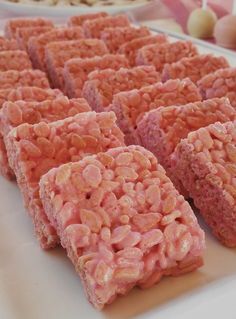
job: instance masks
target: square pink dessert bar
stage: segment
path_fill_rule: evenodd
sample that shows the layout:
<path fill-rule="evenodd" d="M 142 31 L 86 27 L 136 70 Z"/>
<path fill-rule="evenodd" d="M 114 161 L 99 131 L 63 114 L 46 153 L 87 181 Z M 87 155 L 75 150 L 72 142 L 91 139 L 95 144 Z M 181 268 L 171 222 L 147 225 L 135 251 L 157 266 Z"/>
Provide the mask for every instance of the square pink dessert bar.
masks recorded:
<path fill-rule="evenodd" d="M 76 163 L 70 163 L 51 170 L 40 179 L 40 195 L 46 212 L 51 222 L 56 228 L 61 240 L 62 246 L 66 248 L 68 254 L 81 278 L 88 299 L 96 308 L 101 309 L 105 305 L 110 303 L 119 295 L 126 295 L 135 285 L 146 289 L 159 282 L 162 276 L 177 276 L 195 270 L 203 264 L 202 256 L 205 245 L 204 235 L 190 206 L 177 191 L 152 153 L 139 146 L 128 146 L 115 148 L 103 153 L 87 157 Z"/>
<path fill-rule="evenodd" d="M 90 58 L 77 58 L 71 59 L 65 63 L 63 72 L 64 82 L 65 83 L 64 88 L 65 93 L 70 97 L 82 97 L 82 91 L 84 83 L 88 80 L 88 74 L 93 71 L 98 69 L 100 70 L 109 68 L 110 69 L 117 70 L 123 67 L 128 68 L 129 66 L 128 61 L 124 55 L 112 54 L 107 54 L 102 56 L 97 56 Z"/>
<path fill-rule="evenodd" d="M 236 107 L 236 68 L 225 68 L 227 69 L 218 70 L 211 74 L 209 74 L 202 78 L 197 84 L 204 99 L 210 99 L 208 98 L 227 96 L 234 107 Z"/>
<path fill-rule="evenodd" d="M 87 83 L 85 82 L 82 93 L 82 96 L 86 98 L 92 109 L 98 112 L 102 111 L 109 106 L 112 101 L 114 95 L 120 92 L 125 91 L 131 90 L 135 88 L 140 88 L 160 81 L 161 74 L 157 72 L 153 66 L 140 66 L 129 69 L 125 68 L 118 69 L 118 71 L 109 69 L 93 71 L 93 72 L 89 74 Z"/>
<path fill-rule="evenodd" d="M 146 27 L 140 27 L 140 28 L 128 26 L 129 27 L 119 27 L 113 28 L 115 27 L 105 28 L 101 33 L 100 39 L 104 41 L 110 52 L 115 53 L 119 50 L 120 46 L 124 44 L 125 43 L 129 42 L 134 39 L 143 37 L 148 36 L 152 35 L 151 34 L 150 30 Z"/>
<path fill-rule="evenodd" d="M 46 71 L 45 55 L 45 49 L 46 45 L 52 42 L 58 41 L 73 40 L 84 38 L 84 33 L 82 28 L 80 27 L 61 27 L 59 28 L 55 28 L 50 31 L 45 33 L 38 36 L 31 37 L 28 42 L 28 51 L 33 64 L 34 68 L 38 68 L 44 71 Z"/>
<path fill-rule="evenodd" d="M 83 27 L 85 34 L 86 38 L 100 38 L 101 34 L 101 33 L 105 28 L 112 27 L 112 28 L 119 27 L 126 27 L 130 26 L 130 23 L 126 15 L 115 15 L 117 16 L 113 16 L 101 17 L 96 19 L 92 19 L 88 20 L 83 23 Z"/>
<path fill-rule="evenodd" d="M 21 28 L 17 29 L 16 34 L 16 38 L 18 45 L 19 49 L 24 50 L 28 50 L 28 41 L 30 38 L 31 37 L 38 36 L 49 31 L 54 27 L 52 26 L 37 26 L 35 27 L 31 27 Z"/>
<path fill-rule="evenodd" d="M 117 123 L 125 135 L 125 141 L 127 145 L 139 143 L 138 137 L 136 133 L 137 124 L 146 112 L 152 109 L 155 109 L 161 106 L 180 105 L 202 100 L 198 88 L 188 79 L 182 80 L 176 79 L 178 80 L 169 80 L 164 83 L 159 82 L 152 85 L 129 91 L 119 93 L 114 96 L 109 109 L 115 112 L 117 117 Z"/>
<path fill-rule="evenodd" d="M 28 55 L 25 51 L 17 50 L 10 50 L 8 51 L 1 51 L 0 54 L 0 71 L 15 70 L 21 71 L 22 70 L 27 69 L 31 69 L 32 67 L 32 65 L 30 59 Z"/>
<path fill-rule="evenodd" d="M 73 99 L 69 100 L 66 96 L 59 96 L 43 101 L 39 102 L 35 101 L 23 101 L 21 100 L 13 102 L 5 102 L 0 112 L 0 136 L 3 141 L 2 147 L 0 149 L 0 171 L 11 171 L 8 161 L 6 148 L 5 147 L 5 139 L 7 135 L 13 128 L 18 126 L 24 123 L 34 124 L 42 122 L 48 123 L 51 122 L 75 115 L 82 112 L 86 112 L 91 110 L 88 104 L 85 99 Z"/>
<path fill-rule="evenodd" d="M 9 38 L 15 38 L 16 36 L 17 30 L 21 28 L 32 27 L 45 27 L 45 26 L 49 27 L 53 27 L 53 22 L 47 19 L 41 18 L 14 18 L 16 19 L 12 19 L 8 20 L 5 26 L 4 32 L 6 37 Z"/>
<path fill-rule="evenodd" d="M 157 44 L 151 44 L 141 48 L 137 54 L 136 61 L 136 65 L 154 65 L 158 71 L 162 71 L 165 64 L 168 63 L 172 63 L 177 61 L 184 57 L 192 57 L 198 54 L 198 51 L 195 45 L 190 41 L 178 41 L 171 43 L 165 43 L 161 45 Z"/>
<path fill-rule="evenodd" d="M 165 64 L 162 73 L 162 77 L 163 81 L 170 79 L 175 79 L 179 78 L 180 79 L 189 78 L 195 83 L 206 75 L 211 73 L 219 69 L 225 68 L 229 67 L 229 63 L 227 61 L 224 57 L 216 57 L 211 54 L 205 55 L 197 55 L 193 57 L 186 57 L 174 63 L 169 64 Z"/>
<path fill-rule="evenodd" d="M 136 59 L 139 49 L 147 45 L 153 44 L 157 44 L 159 47 L 159 45 L 167 42 L 167 37 L 163 34 L 159 34 L 157 35 L 150 35 L 145 37 L 134 39 L 128 42 L 123 44 L 118 51 L 118 53 L 123 54 L 125 54 L 129 61 L 132 66 L 136 66 Z"/>
<path fill-rule="evenodd" d="M 28 85 L 28 86 L 19 87 L 12 89 L 13 88 L 4 89 L 0 89 L 0 109 L 1 109 L 4 102 L 7 101 L 11 101 L 13 102 L 18 100 L 31 101 L 43 101 L 48 99 L 52 99 L 58 96 L 64 94 L 58 89 L 48 89 L 36 87 L 32 87 Z"/>
<path fill-rule="evenodd" d="M 63 69 L 65 62 L 73 58 L 84 58 L 98 56 L 102 56 L 109 53 L 107 48 L 104 42 L 100 40 L 96 39 L 81 39 L 81 40 L 54 42 L 47 45 L 45 51 L 45 59 L 48 73 L 51 80 L 54 86 L 59 88 L 64 89 Z"/>
<path fill-rule="evenodd" d="M 178 176 L 171 168 L 171 154 L 174 152 L 175 148 L 182 139 L 187 137 L 188 133 L 209 125 L 218 121 L 223 122 L 232 121 L 236 120 L 236 110 L 231 105 L 227 98 L 215 98 L 200 102 L 196 102 L 180 106 L 163 107 L 146 113 L 141 121 L 137 125 L 137 131 L 138 139 L 142 145 L 152 152 L 157 157 L 159 161 L 164 167 L 175 185 L 180 192 L 186 195 L 181 183 L 179 183 Z M 205 146 L 198 141 L 198 147 L 200 149 Z"/>
<path fill-rule="evenodd" d="M 236 121 L 224 123 L 217 122 L 206 127 L 190 133 L 186 138 L 181 140 L 176 149 L 172 157 L 173 163 L 173 168 L 181 181 L 193 199 L 195 205 L 199 210 L 206 222 L 210 227 L 214 235 L 225 245 L 229 247 L 236 247 L 236 204 L 235 206 L 236 196 L 235 180 L 236 172 Z"/>
<path fill-rule="evenodd" d="M 70 162 L 77 161 L 89 154 L 93 154 L 101 151 L 105 151 L 110 148 L 124 145 L 122 133 L 116 125 L 116 118 L 114 112 L 95 113 L 97 112 L 86 112 L 58 121 L 49 123 L 41 122 L 37 124 L 23 124 L 12 130 L 7 136 L 5 140 L 9 162 L 16 175 L 18 184 L 23 195 L 24 203 L 32 218 L 37 237 L 43 249 L 53 248 L 59 243 L 59 239 L 54 228 L 50 223 L 44 211 L 39 195 L 39 181 L 41 177 L 51 169 L 65 163 Z"/>
<path fill-rule="evenodd" d="M 0 72 L 0 86 L 1 90 L 4 89 L 13 89 L 19 87 L 28 86 L 32 86 L 42 88 L 49 89 L 50 87 L 47 77 L 45 73 L 39 70 L 26 69 L 21 71 L 15 70 L 11 70 L 3 72 Z"/>
<path fill-rule="evenodd" d="M 85 21 L 100 18 L 106 17 L 109 15 L 105 12 L 99 12 L 97 13 L 93 13 L 81 15 L 73 16 L 69 18 L 68 23 L 69 26 L 82 26 Z"/>
<path fill-rule="evenodd" d="M 4 37 L 0 36 L 0 52 L 2 51 L 15 50 L 19 50 L 17 41 L 14 39 L 7 39 Z"/>
<path fill-rule="evenodd" d="M 19 87 L 15 89 L 6 89 L 0 90 L 0 110 L 5 102 L 8 101 L 14 102 L 19 100 L 28 101 L 41 101 L 53 99 L 63 94 L 58 90 L 48 89 L 44 89 L 36 87 Z M 2 134 L 0 132 L 0 171 L 3 176 L 10 180 L 15 178 L 15 175 L 9 165 L 8 160 L 6 153 L 5 143 L 4 143 Z"/>

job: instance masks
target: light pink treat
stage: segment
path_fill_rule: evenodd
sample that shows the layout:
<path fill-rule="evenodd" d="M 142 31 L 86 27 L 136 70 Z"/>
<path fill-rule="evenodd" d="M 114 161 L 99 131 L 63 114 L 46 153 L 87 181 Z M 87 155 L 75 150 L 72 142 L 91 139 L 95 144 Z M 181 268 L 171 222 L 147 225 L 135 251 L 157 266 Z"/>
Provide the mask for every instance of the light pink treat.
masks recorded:
<path fill-rule="evenodd" d="M 15 70 L 11 70 L 3 72 L 0 72 L 0 86 L 1 90 L 4 89 L 13 89 L 18 87 L 27 86 L 31 86 L 43 88 L 50 88 L 50 86 L 47 77 L 45 73 L 39 70 L 25 69 L 27 70 L 19 71 Z"/>
<path fill-rule="evenodd" d="M 129 66 L 128 60 L 126 59 L 124 55 L 112 54 L 107 54 L 101 57 L 97 56 L 90 58 L 78 58 L 72 59 L 66 62 L 64 67 L 63 74 L 65 86 L 64 84 L 64 90 L 67 95 L 71 97 L 81 97 L 82 93 L 82 89 L 85 82 L 88 78 L 89 73 L 95 70 L 101 70 L 109 68 L 114 70 L 118 70 L 122 67 L 128 68 Z"/>
<path fill-rule="evenodd" d="M 53 22 L 47 19 L 41 18 L 14 18 L 16 19 L 11 19 L 7 21 L 4 31 L 7 38 L 14 38 L 16 37 L 17 29 L 21 28 L 32 27 L 43 27 L 45 26 L 49 27 L 53 27 Z"/>
<path fill-rule="evenodd" d="M 29 27 L 17 29 L 16 34 L 16 38 L 19 48 L 23 50 L 27 50 L 28 48 L 28 41 L 30 37 L 37 36 L 41 34 L 45 33 L 49 31 L 54 27 L 52 26 L 37 26 L 35 27 Z"/>
<path fill-rule="evenodd" d="M 128 26 L 128 27 L 105 28 L 101 33 L 101 34 L 100 38 L 104 41 L 108 48 L 110 52 L 116 53 L 122 44 L 129 42 L 134 39 L 143 37 L 148 36 L 151 34 L 148 28 L 146 27 L 139 27 L 141 28 L 132 27 Z"/>
<path fill-rule="evenodd" d="M 18 87 L 14 89 L 0 89 L 0 109 L 1 109 L 4 102 L 7 101 L 11 101 L 13 102 L 18 100 L 31 101 L 42 101 L 50 99 L 53 99 L 58 96 L 63 94 L 60 90 L 56 89 L 44 89 L 37 87 L 32 87 L 29 86 L 25 87 Z"/>
<path fill-rule="evenodd" d="M 14 39 L 10 39 L 10 40 L 5 38 L 5 37 L 0 36 L 0 51 L 16 50 L 20 49 L 18 47 L 17 41 Z"/>
<path fill-rule="evenodd" d="M 147 45 L 154 44 L 159 45 L 167 42 L 167 37 L 163 34 L 160 34 L 156 35 L 152 35 L 136 39 L 134 39 L 129 42 L 122 45 L 118 51 L 118 53 L 123 54 L 125 54 L 129 61 L 132 66 L 135 66 L 136 64 L 136 59 L 139 49 Z"/>
<path fill-rule="evenodd" d="M 0 54 L 0 71 L 15 70 L 21 71 L 22 70 L 27 69 L 31 69 L 32 67 L 29 57 L 25 51 L 17 50 L 10 50 L 8 51 L 1 51 Z"/>
<path fill-rule="evenodd" d="M 174 152 L 175 148 L 182 139 L 187 137 L 188 133 L 209 125 L 218 121 L 224 123 L 224 122 L 236 120 L 236 110 L 231 105 L 227 98 L 217 98 L 200 102 L 196 102 L 180 106 L 161 107 L 161 108 L 146 113 L 141 121 L 137 124 L 137 133 L 141 145 L 153 152 L 167 171 L 168 174 L 177 188 L 183 195 L 187 196 L 188 194 L 182 186 L 175 171 L 171 169 L 171 154 Z M 205 145 L 198 142 L 196 146 L 198 149 L 202 149 Z"/>
<path fill-rule="evenodd" d="M 130 23 L 126 15 L 117 15 L 115 16 L 109 16 L 85 21 L 83 24 L 83 28 L 85 33 L 85 36 L 89 38 L 100 38 L 101 34 L 101 33 L 105 28 L 112 27 L 112 28 L 119 27 L 126 27 L 130 26 Z"/>
<path fill-rule="evenodd" d="M 58 96 L 53 99 L 40 102 L 34 101 L 27 101 L 5 102 L 0 112 L 0 134 L 3 139 L 2 147 L 0 149 L 0 159 L 4 160 L 0 161 L 0 171 L 11 171 L 9 166 L 5 144 L 5 138 L 12 128 L 24 123 L 35 124 L 41 122 L 47 123 L 63 119 L 74 115 L 82 112 L 86 112 L 91 110 L 88 104 L 85 99 L 74 99 L 70 100 L 64 96 Z M 14 177 L 14 174 L 11 176 Z"/>
<path fill-rule="evenodd" d="M 37 68 L 46 71 L 45 54 L 45 48 L 47 44 L 57 41 L 74 40 L 80 39 L 84 37 L 83 29 L 80 27 L 64 27 L 60 28 L 55 28 L 52 30 L 39 36 L 33 37 L 29 39 L 28 44 L 28 49 L 34 68 Z"/>
<path fill-rule="evenodd" d="M 154 65 L 158 71 L 162 71 L 163 68 L 166 63 L 172 63 L 177 61 L 185 57 L 192 57 L 198 54 L 198 51 L 194 44 L 190 41 L 178 41 L 171 43 L 165 43 L 161 45 L 157 44 L 151 44 L 141 48 L 137 54 L 136 61 L 136 65 Z"/>
<path fill-rule="evenodd" d="M 123 138 L 123 134 L 115 124 L 116 118 L 113 112 L 98 113 L 94 112 L 85 112 L 63 120 L 47 124 L 42 122 L 35 125 L 23 124 L 12 130 L 5 139 L 10 164 L 16 174 L 18 184 L 23 194 L 25 204 L 31 214 L 35 228 L 36 233 L 42 248 L 47 249 L 54 247 L 59 243 L 59 239 L 54 228 L 47 219 L 40 200 L 38 191 L 40 187 L 38 183 L 41 177 L 52 168 L 68 162 L 78 161 L 83 157 L 89 154 L 93 154 L 101 151 L 105 151 L 110 148 L 124 145 Z"/>
<path fill-rule="evenodd" d="M 227 96 L 234 107 L 236 107 L 236 68 L 225 68 L 227 69 L 217 70 L 217 71 L 202 78 L 197 84 L 204 99 L 210 99 L 208 98 Z"/>
<path fill-rule="evenodd" d="M 109 304 L 119 295 L 124 295 L 136 285 L 146 289 L 159 282 L 162 276 L 177 276 L 195 270 L 203 264 L 202 255 L 205 245 L 204 235 L 190 206 L 177 191 L 152 153 L 138 146 L 114 148 L 105 153 L 100 153 L 95 156 L 86 157 L 79 162 L 67 164 L 52 170 L 42 177 L 40 184 L 40 193 L 43 204 L 48 217 L 57 230 L 61 240 L 62 246 L 66 248 L 67 252 L 82 280 L 84 288 L 89 300 L 96 308 L 101 309 L 105 304 Z"/>
<path fill-rule="evenodd" d="M 236 247 L 236 208 L 235 201 L 236 197 L 235 186 L 236 164 L 236 121 L 222 124 L 218 122 L 207 127 L 198 130 L 189 134 L 187 138 L 182 140 L 177 147 L 173 156 L 173 168 L 194 201 L 195 206 L 200 209 L 200 212 L 212 230 L 214 235 L 225 245 L 231 247 Z"/>
<path fill-rule="evenodd" d="M 96 39 L 80 39 L 82 40 L 68 41 L 54 42 L 47 45 L 45 51 L 45 59 L 48 73 L 52 82 L 54 86 L 59 88 L 64 89 L 64 85 L 63 70 L 65 62 L 73 58 L 84 58 L 98 56 L 102 56 L 108 53 L 108 50 L 106 46 L 103 41 Z"/>
<path fill-rule="evenodd" d="M 82 26 L 85 21 L 90 20 L 91 20 L 108 16 L 109 15 L 105 12 L 101 12 L 97 13 L 85 14 L 83 15 L 73 16 L 69 18 L 68 23 L 69 26 Z"/>
<path fill-rule="evenodd" d="M 188 78 L 184 80 L 170 80 L 164 83 L 159 82 L 152 85 L 129 91 L 116 94 L 113 98 L 112 103 L 109 109 L 116 113 L 118 126 L 119 126 L 125 135 L 125 140 L 126 144 L 136 144 L 140 142 L 136 133 L 137 124 L 146 112 L 150 110 L 155 109 L 161 106 L 181 105 L 201 100 L 201 96 L 197 88 Z"/>
<path fill-rule="evenodd" d="M 206 55 L 199 55 L 192 57 L 188 58 L 184 58 L 174 63 L 169 64 L 165 64 L 162 74 L 163 80 L 165 81 L 169 79 L 183 79 L 187 77 L 191 79 L 195 84 L 199 80 L 206 75 L 211 73 L 219 69 L 229 67 L 229 63 L 227 61 L 224 57 L 216 57 L 210 54 Z"/>
<path fill-rule="evenodd" d="M 98 112 L 103 111 L 112 102 L 113 96 L 118 93 L 123 91 L 127 91 L 131 90 L 135 88 L 140 88 L 160 81 L 160 73 L 156 72 L 154 67 L 150 66 L 142 66 L 129 69 L 123 68 L 119 69 L 118 71 L 109 69 L 103 70 L 98 70 L 93 72 L 89 74 L 87 83 L 85 82 L 82 93 L 83 97 L 85 97 L 93 109 Z"/>
<path fill-rule="evenodd" d="M 30 101 L 41 101 L 53 99 L 63 94 L 59 90 L 45 89 L 40 88 L 36 87 L 19 87 L 15 89 L 6 89 L 0 90 L 0 107 L 1 109 L 5 101 L 10 101 L 14 102 L 19 100 Z M 15 174 L 9 166 L 8 159 L 6 155 L 6 151 L 5 144 L 3 140 L 2 134 L 0 132 L 0 173 L 6 178 L 12 180 L 15 178 Z"/>

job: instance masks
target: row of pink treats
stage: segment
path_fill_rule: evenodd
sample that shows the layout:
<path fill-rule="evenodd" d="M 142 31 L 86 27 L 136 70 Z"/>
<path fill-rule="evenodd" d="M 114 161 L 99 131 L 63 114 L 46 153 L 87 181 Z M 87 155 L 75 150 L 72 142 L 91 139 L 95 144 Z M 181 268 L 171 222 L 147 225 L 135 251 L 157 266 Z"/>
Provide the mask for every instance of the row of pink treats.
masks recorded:
<path fill-rule="evenodd" d="M 111 16 L 105 13 L 94 13 L 70 18 L 65 26 L 56 27 L 49 19 L 10 19 L 5 28 L 5 37 L 0 38 L 0 167 L 3 175 L 16 179 L 23 197 L 24 204 L 32 220 L 38 240 L 43 249 L 55 248 L 60 243 L 65 249 L 81 279 L 90 302 L 98 309 L 111 302 L 119 295 L 124 295 L 135 286 L 146 288 L 155 284 L 164 276 L 176 276 L 195 270 L 203 264 L 202 258 L 205 245 L 204 235 L 186 198 L 191 198 L 216 236 L 227 246 L 236 246 L 235 200 L 236 150 L 236 112 L 235 107 L 236 69 L 230 67 L 226 59 L 209 54 L 201 55 L 191 41 L 180 41 L 172 42 L 163 34 L 153 34 L 145 27 L 133 27 L 125 15 Z"/>

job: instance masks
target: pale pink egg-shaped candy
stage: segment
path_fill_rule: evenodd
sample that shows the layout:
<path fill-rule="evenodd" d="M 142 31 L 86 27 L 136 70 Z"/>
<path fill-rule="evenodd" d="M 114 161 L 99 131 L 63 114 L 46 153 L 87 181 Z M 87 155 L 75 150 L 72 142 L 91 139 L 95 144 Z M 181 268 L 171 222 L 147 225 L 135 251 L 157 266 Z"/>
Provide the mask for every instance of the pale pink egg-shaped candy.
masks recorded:
<path fill-rule="evenodd" d="M 236 16 L 231 15 L 227 15 L 220 19 L 219 19 L 215 26 L 214 30 L 214 34 L 215 38 L 217 44 L 224 47 L 232 49 L 236 48 Z"/>

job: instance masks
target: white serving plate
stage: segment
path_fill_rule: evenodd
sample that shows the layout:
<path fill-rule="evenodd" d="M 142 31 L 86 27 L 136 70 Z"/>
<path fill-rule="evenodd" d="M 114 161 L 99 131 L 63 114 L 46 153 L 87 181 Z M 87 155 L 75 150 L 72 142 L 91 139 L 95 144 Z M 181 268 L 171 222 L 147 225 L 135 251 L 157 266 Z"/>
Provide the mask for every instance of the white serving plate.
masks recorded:
<path fill-rule="evenodd" d="M 0 10 L 6 10 L 14 15 L 21 16 L 45 16 L 58 17 L 62 17 L 79 14 L 93 13 L 96 12 L 105 11 L 110 14 L 116 14 L 120 12 L 126 12 L 136 8 L 141 7 L 147 4 L 146 0 L 142 3 L 125 5 L 97 6 L 92 7 L 84 6 L 49 6 L 43 5 L 25 4 L 13 3 L 6 0 L 0 0 Z"/>
<path fill-rule="evenodd" d="M 88 302 L 83 291 L 80 280 L 62 248 L 58 248 L 49 252 L 45 252 L 40 249 L 34 235 L 30 219 L 24 210 L 20 194 L 16 184 L 7 181 L 0 176 L 0 201 L 1 205 L 0 214 L 0 319 L 125 319 L 129 318 L 148 319 L 212 319 L 236 319 L 235 305 L 236 285 L 236 249 L 229 249 L 223 246 L 211 236 L 210 231 L 199 217 L 199 221 L 206 232 L 207 246 L 204 257 L 205 265 L 197 271 L 177 278 L 165 278 L 157 285 L 147 290 L 133 289 L 127 296 L 118 298 L 113 304 L 108 306 L 101 312 L 96 311 Z M 232 66 L 236 66 L 236 54 L 212 45 L 197 41 L 199 50 L 203 53 L 213 53 L 217 55 L 224 55 L 229 61 Z M 183 35 L 177 35 L 171 39 L 187 38 Z"/>

